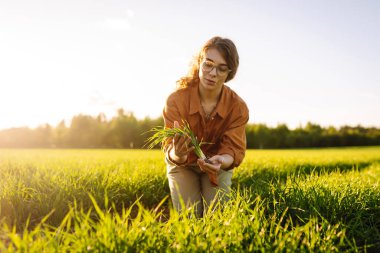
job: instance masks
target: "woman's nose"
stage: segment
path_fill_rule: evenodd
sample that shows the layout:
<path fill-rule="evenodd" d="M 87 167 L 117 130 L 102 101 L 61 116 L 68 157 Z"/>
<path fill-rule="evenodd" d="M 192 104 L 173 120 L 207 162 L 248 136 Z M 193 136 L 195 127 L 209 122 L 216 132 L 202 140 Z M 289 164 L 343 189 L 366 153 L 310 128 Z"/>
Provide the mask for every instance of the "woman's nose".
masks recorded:
<path fill-rule="evenodd" d="M 211 75 L 216 76 L 217 74 L 216 70 L 217 72 L 216 67 L 212 68 L 212 70 L 208 73 Z"/>

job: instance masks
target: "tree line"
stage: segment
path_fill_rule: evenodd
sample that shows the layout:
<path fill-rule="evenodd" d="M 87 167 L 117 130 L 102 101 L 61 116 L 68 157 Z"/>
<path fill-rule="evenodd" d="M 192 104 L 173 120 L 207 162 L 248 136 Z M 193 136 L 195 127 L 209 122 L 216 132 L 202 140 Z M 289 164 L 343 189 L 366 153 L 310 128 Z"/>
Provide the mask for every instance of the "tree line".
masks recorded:
<path fill-rule="evenodd" d="M 108 121 L 103 113 L 96 116 L 83 115 L 81 114 L 73 117 L 68 127 L 63 120 L 55 127 L 45 124 L 33 129 L 27 127 L 6 129 L 0 131 L 0 147 L 5 148 L 143 148 L 146 140 L 149 136 L 148 132 L 151 128 L 164 125 L 162 117 L 152 119 L 148 117 L 141 120 L 137 119 L 132 112 L 126 112 L 122 109 L 119 109 L 116 116 Z M 313 123 L 307 123 L 304 127 L 301 126 L 293 130 L 289 129 L 285 124 L 280 124 L 275 127 L 269 127 L 264 124 L 248 124 L 246 128 L 247 144 L 247 148 L 263 149 L 276 148 L 296 148 L 319 147 L 362 146 L 380 145 L 380 129 L 373 127 L 367 128 L 360 126 L 344 126 L 337 128 L 331 126 L 325 128 Z"/>

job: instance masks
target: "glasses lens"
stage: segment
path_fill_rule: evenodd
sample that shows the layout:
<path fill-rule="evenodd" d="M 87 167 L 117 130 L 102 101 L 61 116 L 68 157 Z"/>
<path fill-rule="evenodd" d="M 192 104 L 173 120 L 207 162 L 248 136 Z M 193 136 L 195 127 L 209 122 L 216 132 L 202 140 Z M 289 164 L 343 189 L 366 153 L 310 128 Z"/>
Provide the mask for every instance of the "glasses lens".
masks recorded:
<path fill-rule="evenodd" d="M 224 75 L 228 73 L 229 72 L 229 68 L 226 66 L 218 66 L 217 70 L 219 75 Z"/>
<path fill-rule="evenodd" d="M 214 65 L 213 63 L 208 61 L 204 61 L 202 65 L 202 70 L 206 72 L 208 72 L 212 70 L 214 66 Z"/>
<path fill-rule="evenodd" d="M 228 67 L 229 66 L 222 65 L 220 66 L 216 66 L 213 62 L 209 61 L 204 61 L 201 66 L 202 66 L 202 70 L 205 72 L 209 72 L 212 71 L 213 68 L 216 68 L 216 71 L 218 75 L 223 76 L 227 74 L 231 71 Z"/>

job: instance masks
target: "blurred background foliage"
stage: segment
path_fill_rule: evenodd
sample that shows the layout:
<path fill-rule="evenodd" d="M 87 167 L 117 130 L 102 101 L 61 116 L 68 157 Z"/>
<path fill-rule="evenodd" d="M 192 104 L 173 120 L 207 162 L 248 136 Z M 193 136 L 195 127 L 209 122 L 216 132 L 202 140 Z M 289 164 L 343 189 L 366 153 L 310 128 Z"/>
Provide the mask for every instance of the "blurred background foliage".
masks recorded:
<path fill-rule="evenodd" d="M 132 112 L 126 112 L 122 109 L 118 109 L 116 117 L 109 119 L 102 113 L 97 116 L 92 116 L 80 114 L 73 117 L 69 126 L 63 120 L 55 127 L 45 124 L 33 129 L 25 127 L 5 129 L 0 131 L 0 147 L 7 148 L 143 148 L 146 139 L 150 135 L 145 133 L 153 127 L 164 125 L 162 117 L 154 119 L 148 117 L 143 119 L 137 119 Z M 358 146 L 365 146 L 380 145 L 380 129 L 374 127 L 352 126 L 342 126 L 338 128 L 331 126 L 325 127 L 309 122 L 304 126 L 300 126 L 294 129 L 290 129 L 284 124 L 280 124 L 275 127 L 270 127 L 264 124 L 248 124 L 246 128 L 247 143 L 247 147 L 257 149 L 290 148 L 325 147 Z"/>

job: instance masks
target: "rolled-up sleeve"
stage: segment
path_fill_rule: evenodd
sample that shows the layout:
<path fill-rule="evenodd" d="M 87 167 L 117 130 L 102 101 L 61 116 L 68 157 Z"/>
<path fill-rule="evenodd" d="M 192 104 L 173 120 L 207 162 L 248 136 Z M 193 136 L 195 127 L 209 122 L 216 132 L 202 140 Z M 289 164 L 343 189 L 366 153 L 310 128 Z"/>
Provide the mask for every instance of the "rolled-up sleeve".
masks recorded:
<path fill-rule="evenodd" d="M 172 95 L 167 98 L 164 109 L 163 110 L 163 116 L 165 127 L 172 128 L 174 125 L 174 121 L 178 121 L 182 118 L 181 117 L 178 107 L 176 103 L 176 97 L 173 95 Z"/>
<path fill-rule="evenodd" d="M 217 154 L 228 154 L 232 156 L 234 160 L 233 163 L 229 169 L 231 169 L 240 165 L 245 155 L 246 147 L 246 139 L 245 128 L 247 123 L 249 119 L 249 112 L 247 106 L 243 103 L 235 109 L 233 113 L 231 122 L 227 128 L 227 129 L 223 134 L 221 138 L 220 147 Z"/>

